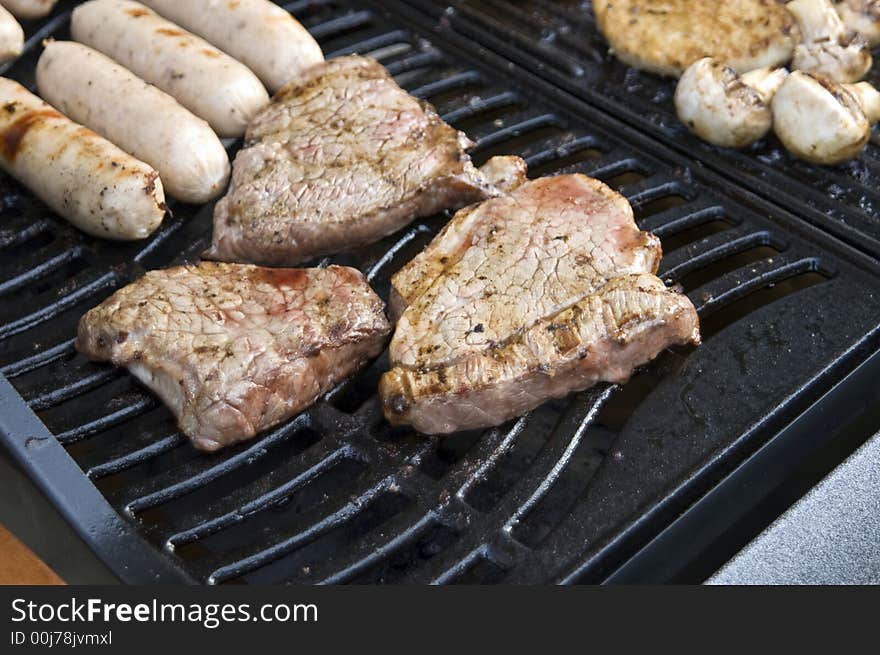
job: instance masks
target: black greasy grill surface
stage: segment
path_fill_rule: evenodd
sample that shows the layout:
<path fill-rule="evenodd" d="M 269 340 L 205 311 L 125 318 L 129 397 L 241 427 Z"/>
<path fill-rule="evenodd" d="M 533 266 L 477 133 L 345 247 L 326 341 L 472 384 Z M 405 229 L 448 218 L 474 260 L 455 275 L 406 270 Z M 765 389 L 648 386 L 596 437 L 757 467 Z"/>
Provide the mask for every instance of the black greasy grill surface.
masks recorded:
<path fill-rule="evenodd" d="M 687 168 L 676 155 L 614 136 L 594 110 L 573 103 L 417 33 L 365 2 L 328 0 L 287 4 L 333 56 L 355 52 L 378 57 L 409 92 L 433 102 L 444 117 L 474 138 L 477 163 L 497 153 L 517 153 L 528 159 L 532 176 L 578 170 L 606 180 L 632 201 L 640 225 L 662 237 L 665 255 L 660 275 L 683 288 L 700 309 L 705 343 L 700 348 L 669 350 L 622 388 L 603 386 L 546 405 L 500 428 L 431 439 L 385 424 L 374 389 L 388 362 L 384 356 L 303 414 L 254 441 L 212 456 L 198 453 L 178 434 L 169 411 L 127 374 L 76 355 L 72 346 L 79 315 L 145 270 L 195 258 L 210 238 L 211 209 L 178 205 L 160 232 L 141 244 L 115 244 L 87 238 L 54 216 L 6 176 L 0 179 L 0 368 L 113 507 L 167 558 L 195 580 L 214 582 L 535 582 L 565 580 L 578 568 L 577 580 L 599 580 L 877 347 L 879 276 L 874 264 L 782 211 L 725 185 L 711 174 Z M 387 297 L 390 276 L 430 240 L 448 217 L 438 216 L 415 224 L 380 243 L 331 260 L 363 269 L 381 296 Z M 64 4 L 8 74 L 30 84 L 40 37 L 65 34 Z M 117 571 L 137 582 L 138 571 Z"/>
<path fill-rule="evenodd" d="M 856 160 L 832 167 L 818 166 L 792 158 L 772 135 L 742 152 L 714 147 L 691 135 L 677 118 L 673 102 L 675 80 L 632 69 L 608 54 L 608 46 L 595 24 L 590 0 L 532 0 L 526 3 L 513 0 L 420 0 L 414 4 L 422 7 L 440 33 L 452 34 L 494 50 L 622 119 L 653 135 L 691 156 L 698 158 L 751 189 L 787 207 L 867 252 L 880 257 L 880 140 L 877 127 L 865 152 Z M 880 87 L 880 66 L 875 66 L 866 79 Z M 880 52 L 875 52 L 875 62 L 880 60 Z"/>

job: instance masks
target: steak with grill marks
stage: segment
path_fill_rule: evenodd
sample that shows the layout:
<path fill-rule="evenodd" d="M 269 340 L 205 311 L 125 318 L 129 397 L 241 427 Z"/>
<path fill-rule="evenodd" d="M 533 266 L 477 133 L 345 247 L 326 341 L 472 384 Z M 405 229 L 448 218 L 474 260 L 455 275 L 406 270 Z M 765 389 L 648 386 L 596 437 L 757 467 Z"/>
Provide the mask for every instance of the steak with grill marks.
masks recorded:
<path fill-rule="evenodd" d="M 390 329 L 381 300 L 374 294 L 359 271 L 334 265 L 323 269 L 274 269 L 211 262 L 150 272 L 87 313 L 80 321 L 77 348 L 90 357 L 123 366 L 159 395 L 177 417 L 181 429 L 199 449 L 210 451 L 247 439 L 301 411 L 328 390 L 382 352 Z"/>
<path fill-rule="evenodd" d="M 640 366 L 672 344 L 700 343 L 697 312 L 687 297 L 669 290 L 655 275 L 662 254 L 658 238 L 637 228 L 628 201 L 602 183 L 582 175 L 566 175 L 527 182 L 511 193 L 459 211 L 428 247 L 393 278 L 392 313 L 400 317 L 390 348 L 391 369 L 379 384 L 386 417 L 394 424 L 410 424 L 423 433 L 442 433 L 497 425 L 553 398 L 592 386 L 599 381 L 623 382 Z"/>
<path fill-rule="evenodd" d="M 485 174 L 476 169 L 465 151 L 472 145 L 465 135 L 446 124 L 430 106 L 405 93 L 377 61 L 353 55 L 318 64 L 279 91 L 268 106 L 257 115 L 248 128 L 243 149 L 236 155 L 229 194 L 215 206 L 213 244 L 205 256 L 213 259 L 285 266 L 370 243 L 394 232 L 415 219 L 451 207 L 459 207 L 493 196 L 522 179 L 497 179 L 498 166 L 489 166 Z M 517 158 L 501 158 L 505 165 L 522 161 Z M 508 172 L 518 166 L 500 166 Z"/>

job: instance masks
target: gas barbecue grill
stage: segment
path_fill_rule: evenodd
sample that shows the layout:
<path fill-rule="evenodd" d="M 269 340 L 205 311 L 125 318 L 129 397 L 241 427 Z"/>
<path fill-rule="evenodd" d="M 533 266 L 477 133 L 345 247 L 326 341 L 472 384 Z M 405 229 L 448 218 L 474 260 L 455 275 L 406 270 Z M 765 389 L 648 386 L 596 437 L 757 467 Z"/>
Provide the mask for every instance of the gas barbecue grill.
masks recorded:
<path fill-rule="evenodd" d="M 169 410 L 125 372 L 89 362 L 72 348 L 79 316 L 146 270 L 194 259 L 210 241 L 212 208 L 172 204 L 173 216 L 146 242 L 119 244 L 89 238 L 55 216 L 7 177 L 0 181 L 0 436 L 8 452 L 0 459 L 0 519 L 33 544 L 70 582 L 103 579 L 109 574 L 126 582 L 267 583 L 493 583 L 701 581 L 880 427 L 880 262 L 876 145 L 852 164 L 828 170 L 790 161 L 773 142 L 742 154 L 699 144 L 675 124 L 671 82 L 627 69 L 606 56 L 585 3 L 477 1 L 304 0 L 285 4 L 319 41 L 328 57 L 357 52 L 378 58 L 407 91 L 434 104 L 444 119 L 476 140 L 475 164 L 497 154 L 523 155 L 533 176 L 577 171 L 602 179 L 631 200 L 640 227 L 658 234 L 663 244 L 662 280 L 681 286 L 701 312 L 703 346 L 668 350 L 624 386 L 604 385 L 542 407 L 500 428 L 431 439 L 385 423 L 375 389 L 388 360 L 384 356 L 304 413 L 253 441 L 210 456 L 195 451 L 177 430 Z M 390 276 L 422 248 L 450 216 L 422 220 L 378 244 L 322 261 L 357 266 L 386 300 Z M 47 22 L 28 26 L 27 50 L 4 74 L 32 88 L 42 38 L 67 38 L 70 2 L 61 2 Z M 4 483 L 25 499 L 12 508 Z"/>

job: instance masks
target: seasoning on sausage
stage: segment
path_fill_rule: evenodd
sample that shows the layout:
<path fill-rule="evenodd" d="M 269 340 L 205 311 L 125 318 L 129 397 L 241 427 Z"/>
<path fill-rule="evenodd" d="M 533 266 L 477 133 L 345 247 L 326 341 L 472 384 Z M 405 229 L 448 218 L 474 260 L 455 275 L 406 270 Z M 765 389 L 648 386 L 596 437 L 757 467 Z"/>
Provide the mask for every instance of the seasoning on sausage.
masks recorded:
<path fill-rule="evenodd" d="M 140 3 L 129 0 L 92 0 L 77 7 L 72 13 L 71 28 L 73 39 L 104 53 L 143 79 L 171 95 L 194 114 L 206 120 L 219 135 L 225 137 L 242 137 L 250 119 L 269 101 L 268 93 L 260 81 L 247 67 L 203 40 L 161 17 Z"/>
<path fill-rule="evenodd" d="M 47 15 L 56 4 L 57 0 L 2 0 L 3 6 L 11 12 L 16 17 L 20 19 L 29 19 L 40 18 Z"/>
<path fill-rule="evenodd" d="M 0 77 L 0 167 L 29 188 L 56 212 L 87 233 L 111 239 L 128 240 L 145 238 L 159 226 L 165 212 L 163 187 L 157 172 L 146 164 L 127 154 L 100 136 L 67 118 L 16 82 Z"/>
<path fill-rule="evenodd" d="M 206 39 L 253 70 L 273 94 L 309 66 L 324 61 L 320 47 L 307 30 L 286 11 L 269 0 L 237 0 L 233 2 L 225 0 L 143 0 L 146 4 L 163 16 Z"/>
<path fill-rule="evenodd" d="M 37 83 L 40 95 L 64 113 L 104 136 L 131 154 L 148 163 L 158 171 L 169 194 L 185 202 L 204 203 L 222 193 L 228 180 L 230 168 L 227 152 L 208 124 L 178 104 L 176 100 L 154 86 L 147 83 L 104 55 L 78 43 L 57 41 L 48 41 L 37 65 Z"/>

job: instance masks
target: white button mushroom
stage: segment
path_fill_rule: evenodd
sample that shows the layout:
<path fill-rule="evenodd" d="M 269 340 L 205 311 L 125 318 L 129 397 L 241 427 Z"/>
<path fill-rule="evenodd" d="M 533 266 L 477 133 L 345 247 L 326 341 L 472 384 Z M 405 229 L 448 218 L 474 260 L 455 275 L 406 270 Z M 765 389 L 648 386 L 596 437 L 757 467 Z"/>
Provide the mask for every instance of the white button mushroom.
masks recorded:
<path fill-rule="evenodd" d="M 711 58 L 703 58 L 690 65 L 679 80 L 675 95 L 675 104 L 679 118 L 691 131 L 702 139 L 718 146 L 740 148 L 748 145 L 766 135 L 772 125 L 771 99 L 788 74 L 785 69 L 762 68 L 738 76 L 735 70 Z"/>
<path fill-rule="evenodd" d="M 871 127 L 880 120 L 880 92 L 868 82 L 861 82 L 844 86 L 857 100 Z"/>
<path fill-rule="evenodd" d="M 860 34 L 868 43 L 872 47 L 880 45 L 880 0 L 845 0 L 834 5 L 836 9 L 846 27 Z"/>
<path fill-rule="evenodd" d="M 803 41 L 795 47 L 791 68 L 808 72 L 820 74 L 842 83 L 855 81 L 862 78 L 872 66 L 872 59 L 867 42 L 858 33 L 847 30 L 837 12 L 828 0 L 793 0 L 786 4 L 786 8 L 793 14 L 798 23 Z"/>
<path fill-rule="evenodd" d="M 822 164 L 834 164 L 857 157 L 865 146 L 870 136 L 871 124 L 880 119 L 880 94 L 867 82 L 850 85 L 843 85 L 821 76 L 796 71 L 791 73 L 776 93 L 772 103 L 774 130 L 785 147 L 794 155 L 805 160 Z"/>

